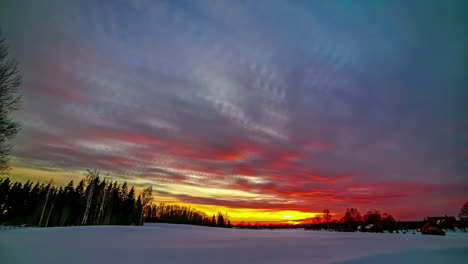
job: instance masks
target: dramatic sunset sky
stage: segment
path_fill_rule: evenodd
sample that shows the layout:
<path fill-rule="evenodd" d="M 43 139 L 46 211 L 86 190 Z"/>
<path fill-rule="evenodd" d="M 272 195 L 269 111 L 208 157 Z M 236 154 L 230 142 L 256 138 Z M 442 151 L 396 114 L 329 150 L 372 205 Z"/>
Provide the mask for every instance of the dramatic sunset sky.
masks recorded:
<path fill-rule="evenodd" d="M 24 103 L 17 117 L 24 127 L 15 141 L 12 176 L 14 180 L 53 181 L 59 185 L 82 178 L 86 168 L 99 169 L 113 179 L 141 187 L 152 185 L 155 190 L 155 201 L 186 203 L 208 212 L 227 211 L 233 221 L 282 221 L 301 222 L 328 207 L 337 219 L 351 206 L 363 212 L 374 209 L 393 214 L 399 220 L 419 219 L 432 215 L 456 215 L 462 204 L 468 200 L 468 1 L 410 1 L 285 1 L 281 0 L 245 1 L 190 0 L 184 1 L 116 0 L 112 1 L 4 0 L 0 2 L 0 25 L 10 47 L 10 52 L 20 63 L 24 80 L 22 91 Z"/>

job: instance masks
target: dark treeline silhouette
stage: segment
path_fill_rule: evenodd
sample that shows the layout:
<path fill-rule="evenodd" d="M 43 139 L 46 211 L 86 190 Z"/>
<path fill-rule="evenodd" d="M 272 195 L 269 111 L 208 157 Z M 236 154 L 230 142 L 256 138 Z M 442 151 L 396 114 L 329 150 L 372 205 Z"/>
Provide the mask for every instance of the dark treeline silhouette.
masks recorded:
<path fill-rule="evenodd" d="M 327 208 L 324 211 L 324 219 L 327 219 L 329 221 L 321 222 L 321 217 L 316 217 L 315 222 L 317 222 L 306 229 L 319 230 L 323 229 L 330 230 L 348 232 L 362 231 L 365 232 L 383 232 L 385 231 L 392 232 L 397 230 L 397 223 L 392 215 L 385 213 L 381 214 L 378 210 L 368 211 L 363 217 L 357 208 L 348 208 L 345 213 L 343 217 L 338 221 L 338 220 L 331 221 L 330 212 Z"/>
<path fill-rule="evenodd" d="M 227 214 L 223 215 L 220 211 L 217 215 L 209 216 L 204 212 L 199 211 L 186 206 L 174 205 L 169 205 L 163 203 L 156 205 L 148 206 L 145 212 L 146 217 L 145 222 L 171 223 L 178 224 L 185 224 L 206 226 L 225 227 L 230 228 L 231 224 Z"/>
<path fill-rule="evenodd" d="M 266 224 L 245 222 L 241 222 L 235 225 L 235 228 L 242 229 L 296 229 L 317 230 L 324 230 L 346 232 L 354 232 L 358 231 L 363 232 L 371 232 L 410 233 L 417 234 L 424 225 L 428 223 L 427 219 L 419 221 L 396 221 L 391 215 L 384 213 L 382 214 L 376 210 L 370 211 L 363 215 L 355 208 L 349 208 L 341 219 L 333 219 L 328 209 L 324 209 L 322 216 L 313 217 L 313 223 L 309 224 Z M 438 227 L 444 230 L 450 230 L 455 231 L 456 228 L 462 231 L 466 232 L 468 228 L 468 222 L 467 218 L 460 217 L 460 220 L 454 223 L 444 222 L 438 223 Z M 461 211 L 463 212 L 463 210 L 467 204 L 465 204 Z M 435 218 L 445 218 L 443 217 L 432 217 Z"/>
<path fill-rule="evenodd" d="M 23 184 L 19 182 L 12 183 L 9 178 L 0 179 L 0 224 L 11 225 L 24 225 L 45 227 L 50 226 L 93 225 L 142 225 L 141 214 L 143 208 L 141 197 L 135 198 L 135 191 L 133 187 L 129 188 L 127 183 L 120 184 L 102 179 L 96 170 L 88 170 L 86 178 L 82 180 L 75 187 L 72 180 L 66 187 L 54 187 L 51 182 L 47 184 L 33 183 L 29 181 Z"/>
<path fill-rule="evenodd" d="M 414 233 L 419 231 L 421 227 L 427 223 L 426 219 L 422 221 L 396 221 L 392 215 L 385 213 L 382 214 L 377 210 L 370 211 L 363 215 L 355 208 L 348 208 L 345 213 L 344 217 L 339 220 L 332 220 L 329 215 L 330 211 L 327 209 L 324 210 L 323 218 L 319 217 L 314 218 L 314 223 L 307 227 L 305 229 L 318 230 L 328 230 L 348 232 L 353 232 L 357 231 L 366 232 L 378 232 L 403 233 L 410 232 Z M 454 225 L 441 223 L 439 227 L 443 229 L 448 229 L 452 230 L 456 227 L 466 232 L 466 223 L 461 217 L 454 227 Z M 322 218 L 327 220 L 325 222 L 321 222 Z"/>

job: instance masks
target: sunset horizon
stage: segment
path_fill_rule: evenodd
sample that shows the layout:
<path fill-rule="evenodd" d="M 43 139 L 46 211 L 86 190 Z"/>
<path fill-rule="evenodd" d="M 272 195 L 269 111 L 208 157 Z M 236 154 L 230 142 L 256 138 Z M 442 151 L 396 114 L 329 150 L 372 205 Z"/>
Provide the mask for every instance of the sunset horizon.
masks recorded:
<path fill-rule="evenodd" d="M 153 188 L 154 204 L 164 203 L 188 206 L 209 214 L 227 213 L 233 223 L 310 224 L 328 208 L 335 220 L 340 220 L 348 208 L 356 208 L 363 214 L 374 210 L 392 215 L 397 221 L 421 221 L 428 216 L 456 216 L 468 197 L 468 159 L 467 76 L 468 41 L 463 1 L 428 1 L 424 4 L 385 1 L 370 3 L 295 1 L 75 1 L 48 0 L 39 2 L 23 0 L 1 3 L 0 26 L 11 56 L 17 60 L 23 79 L 21 93 L 23 104 L 13 117 L 23 126 L 13 141 L 10 181 L 53 183 L 64 187 L 73 179 L 75 187 L 89 169 L 97 169 L 103 178 L 134 186 L 138 193 L 149 186 Z"/>
<path fill-rule="evenodd" d="M 271 207 L 267 208 L 255 207 L 244 207 L 232 205 L 232 203 L 220 204 L 201 203 L 180 201 L 171 196 L 158 194 L 158 190 L 154 190 L 154 199 L 152 204 L 156 205 L 161 204 L 171 204 L 185 206 L 201 211 L 210 216 L 222 212 L 229 216 L 232 224 L 239 225 L 305 225 L 317 223 L 316 217 L 322 217 L 325 209 L 330 210 L 333 222 L 340 222 L 345 214 L 347 208 L 355 208 L 359 210 L 361 214 L 365 214 L 370 211 L 377 211 L 390 214 L 398 221 L 421 221 L 430 216 L 457 216 L 463 200 L 448 210 L 429 211 L 425 214 L 413 215 L 406 217 L 390 210 L 386 210 L 381 207 L 363 206 L 351 206 L 334 208 L 332 203 L 324 205 L 324 208 L 319 208 L 315 211 L 302 209 L 297 207 L 281 207 L 277 208 Z M 46 184 L 51 183 L 57 186 L 66 187 L 72 180 L 75 186 L 84 178 L 86 171 L 84 170 L 74 174 L 69 172 L 63 172 L 64 177 L 60 172 L 53 171 L 52 173 L 45 170 L 37 171 L 41 175 L 36 177 L 28 176 L 23 176 L 33 173 L 31 169 L 23 170 L 13 167 L 9 178 L 14 181 L 25 183 L 29 181 L 33 183 Z M 110 173 L 102 172 L 106 180 L 117 181 L 122 185 L 125 181 L 133 187 L 132 181 L 121 180 L 117 177 L 112 177 Z M 142 188 L 137 187 L 136 190 L 139 194 Z M 150 184 L 144 186 L 155 186 Z M 323 222 L 323 219 L 318 220 Z"/>

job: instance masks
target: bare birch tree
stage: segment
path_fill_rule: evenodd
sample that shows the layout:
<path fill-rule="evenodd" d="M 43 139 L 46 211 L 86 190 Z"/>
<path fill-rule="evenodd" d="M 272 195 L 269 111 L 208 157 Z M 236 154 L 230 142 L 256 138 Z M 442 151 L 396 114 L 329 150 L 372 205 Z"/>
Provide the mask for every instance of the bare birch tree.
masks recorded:
<path fill-rule="evenodd" d="M 49 211 L 45 225 L 45 227 L 47 227 L 49 222 L 50 217 L 53 210 L 55 203 L 55 199 L 54 202 L 53 202 L 50 210 Z"/>
<path fill-rule="evenodd" d="M 86 199 L 86 206 L 82 222 L 82 226 L 83 225 L 87 224 L 88 219 L 91 205 L 92 199 L 94 192 L 96 180 L 97 179 L 99 178 L 99 171 L 95 170 L 89 170 L 88 168 L 86 178 L 87 185 L 88 184 L 86 192 L 87 192 Z"/>
<path fill-rule="evenodd" d="M 147 210 L 148 207 L 153 198 L 152 195 L 152 186 L 150 186 L 143 190 L 143 191 L 141 195 L 142 207 L 142 209 L 140 217 L 140 224 L 143 225 L 143 218 L 145 210 Z"/>
<path fill-rule="evenodd" d="M 47 190 L 46 198 L 42 211 L 38 226 L 42 226 L 42 221 L 44 217 L 45 210 L 47 205 L 50 193 L 50 189 L 52 188 L 53 180 L 54 179 L 51 179 L 48 185 Z"/>
<path fill-rule="evenodd" d="M 323 214 L 322 214 L 324 222 L 328 223 L 327 224 L 327 231 L 329 228 L 329 223 L 331 222 L 332 218 L 331 214 L 330 213 L 329 209 L 324 209 L 323 212 Z"/>
<path fill-rule="evenodd" d="M 99 220 L 104 217 L 104 210 L 108 196 L 110 192 L 110 188 L 107 186 L 112 184 L 106 182 L 104 179 L 103 186 L 103 187 L 101 191 L 101 199 L 99 204 L 98 213 L 96 218 L 96 222 L 99 223 L 104 222 Z"/>

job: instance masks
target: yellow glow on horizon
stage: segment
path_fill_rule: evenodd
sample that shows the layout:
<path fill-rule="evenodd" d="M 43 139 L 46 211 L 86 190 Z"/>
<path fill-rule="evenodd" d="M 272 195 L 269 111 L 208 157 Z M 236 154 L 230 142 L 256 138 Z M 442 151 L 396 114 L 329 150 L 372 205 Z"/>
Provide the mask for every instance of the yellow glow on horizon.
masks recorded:
<path fill-rule="evenodd" d="M 254 223 L 258 222 L 263 223 L 285 223 L 298 224 L 302 222 L 297 220 L 300 220 L 314 217 L 322 213 L 310 212 L 305 212 L 292 210 L 270 209 L 242 208 L 238 208 L 215 205 L 194 204 L 186 203 L 174 203 L 181 205 L 190 206 L 190 207 L 204 212 L 210 215 L 217 214 L 217 212 L 226 213 L 233 224 L 237 224 L 243 222 L 247 223 L 249 222 Z M 154 202 L 158 203 L 157 198 Z M 284 218 L 288 215 L 287 219 Z"/>

